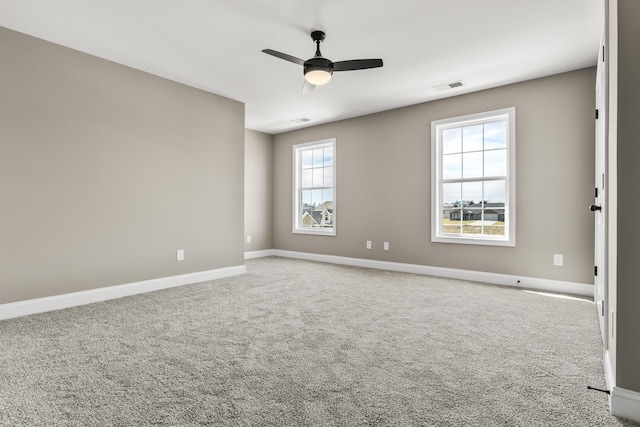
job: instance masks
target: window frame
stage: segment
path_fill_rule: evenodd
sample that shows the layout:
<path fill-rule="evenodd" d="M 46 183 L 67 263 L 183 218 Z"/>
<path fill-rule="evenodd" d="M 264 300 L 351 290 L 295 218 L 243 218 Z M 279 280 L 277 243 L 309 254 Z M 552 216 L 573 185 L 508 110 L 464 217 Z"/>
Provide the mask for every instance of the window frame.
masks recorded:
<path fill-rule="evenodd" d="M 516 111 L 514 106 L 502 109 L 431 121 L 431 188 L 431 241 L 438 243 L 449 243 L 516 247 Z M 446 233 L 442 232 L 442 213 L 444 209 L 442 198 L 443 187 L 442 168 L 443 157 L 442 148 L 442 131 L 449 129 L 494 121 L 502 119 L 507 119 L 507 167 L 505 179 L 505 236 L 501 236 L 460 234 Z M 472 182 L 496 180 L 501 178 L 492 177 L 488 179 L 483 176 L 479 178 L 461 178 L 446 181 Z"/>
<path fill-rule="evenodd" d="M 336 137 L 322 140 L 293 145 L 293 211 L 292 232 L 295 234 L 301 234 L 327 236 L 336 236 L 336 173 L 337 169 L 336 164 Z M 331 188 L 333 193 L 332 208 L 332 227 L 324 229 L 322 228 L 315 228 L 301 227 L 300 223 L 301 217 L 299 214 L 302 199 L 301 174 L 302 152 L 311 149 L 324 148 L 331 147 L 333 151 L 332 168 L 332 187 L 308 187 L 317 189 L 319 188 L 326 189 Z"/>

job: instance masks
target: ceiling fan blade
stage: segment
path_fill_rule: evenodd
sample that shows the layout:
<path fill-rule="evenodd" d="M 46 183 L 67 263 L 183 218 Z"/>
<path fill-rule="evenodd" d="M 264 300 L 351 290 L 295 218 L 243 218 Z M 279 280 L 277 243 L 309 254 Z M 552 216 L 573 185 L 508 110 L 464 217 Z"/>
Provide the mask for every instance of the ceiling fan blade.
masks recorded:
<path fill-rule="evenodd" d="M 304 60 L 294 57 L 290 55 L 269 49 L 265 49 L 261 51 L 263 52 L 273 56 L 277 57 L 281 59 L 301 65 L 304 65 Z"/>
<path fill-rule="evenodd" d="M 305 80 L 302 89 L 302 94 L 307 94 L 311 92 L 315 89 L 316 85 L 314 85 Z"/>
<path fill-rule="evenodd" d="M 364 69 L 382 67 L 383 63 L 382 59 L 361 59 L 357 60 L 353 60 L 339 61 L 333 64 L 333 71 L 344 71 Z"/>

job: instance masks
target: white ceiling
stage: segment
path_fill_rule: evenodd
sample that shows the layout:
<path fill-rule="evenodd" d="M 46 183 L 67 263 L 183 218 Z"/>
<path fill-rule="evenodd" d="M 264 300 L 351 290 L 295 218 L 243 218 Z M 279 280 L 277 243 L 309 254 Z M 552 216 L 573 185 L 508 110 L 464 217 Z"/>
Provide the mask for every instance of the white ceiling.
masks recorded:
<path fill-rule="evenodd" d="M 274 134 L 297 128 L 343 119 L 591 66 L 596 64 L 602 8 L 602 0 L 200 0 L 0 0 L 0 25 L 18 31 L 245 103 L 247 128 Z M 261 53 L 262 49 L 269 48 L 307 60 L 314 55 L 315 47 L 309 35 L 314 28 L 326 31 L 327 37 L 321 48 L 324 56 L 334 61 L 367 58 L 383 58 L 384 68 L 336 73 L 330 83 L 309 94 L 302 95 L 303 74 L 301 66 Z M 433 86 L 462 79 L 464 87 L 438 92 Z M 306 124 L 295 123 L 302 118 L 311 119 Z"/>

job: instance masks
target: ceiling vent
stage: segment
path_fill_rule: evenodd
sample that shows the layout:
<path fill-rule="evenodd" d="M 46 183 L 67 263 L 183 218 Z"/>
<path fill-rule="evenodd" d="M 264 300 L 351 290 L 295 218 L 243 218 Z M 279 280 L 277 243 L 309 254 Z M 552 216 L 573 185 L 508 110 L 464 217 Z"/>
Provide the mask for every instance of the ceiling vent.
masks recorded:
<path fill-rule="evenodd" d="M 439 85 L 433 87 L 435 90 L 439 92 L 463 86 L 463 85 L 462 81 L 456 81 L 448 83 Z"/>

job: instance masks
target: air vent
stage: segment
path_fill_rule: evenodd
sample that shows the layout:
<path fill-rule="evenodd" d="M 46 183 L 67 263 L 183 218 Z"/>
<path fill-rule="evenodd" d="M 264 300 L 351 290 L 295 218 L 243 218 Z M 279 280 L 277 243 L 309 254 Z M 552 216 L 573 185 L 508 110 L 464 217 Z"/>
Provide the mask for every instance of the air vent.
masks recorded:
<path fill-rule="evenodd" d="M 432 87 L 437 91 L 443 91 L 463 86 L 463 85 L 462 81 L 456 81 L 448 83 L 439 85 Z"/>

